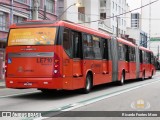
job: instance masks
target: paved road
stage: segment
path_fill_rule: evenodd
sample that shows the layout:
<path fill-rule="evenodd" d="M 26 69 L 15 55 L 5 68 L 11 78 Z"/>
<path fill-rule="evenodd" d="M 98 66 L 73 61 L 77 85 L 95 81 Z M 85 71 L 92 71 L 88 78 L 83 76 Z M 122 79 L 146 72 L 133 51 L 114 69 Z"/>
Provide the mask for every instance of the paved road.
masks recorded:
<path fill-rule="evenodd" d="M 151 111 L 156 111 L 160 110 L 160 98 L 159 94 L 160 88 L 160 72 L 156 72 L 158 73 L 153 77 L 153 79 L 142 81 L 137 80 L 135 81 L 129 81 L 123 86 L 118 86 L 114 84 L 107 84 L 95 87 L 91 93 L 89 94 L 79 94 L 78 91 L 62 91 L 54 93 L 49 95 L 43 94 L 35 89 L 29 89 L 19 90 L 3 88 L 0 88 L 0 111 L 55 111 L 108 111 L 133 111 L 137 109 L 136 106 L 137 100 L 140 100 L 145 102 L 145 104 L 143 108 L 144 109 Z M 154 120 L 158 118 L 140 118 L 143 120 L 150 119 Z M 115 119 L 119 120 L 120 118 L 107 118 L 107 120 L 110 119 Z M 55 118 L 54 116 L 54 119 L 66 119 L 64 118 Z M 128 118 L 121 118 L 123 120 L 125 119 L 128 120 Z M 71 119 L 75 119 L 75 118 L 74 116 L 73 118 L 69 118 Z M 106 120 L 106 118 L 102 118 L 100 119 L 105 119 Z M 80 119 L 81 118 L 76 118 L 76 119 Z M 90 118 L 85 118 L 88 119 L 92 119 Z M 136 118 L 132 118 L 133 120 Z M 2 85 L 1 82 L 0 85 Z M 45 118 L 48 119 L 50 118 Z"/>

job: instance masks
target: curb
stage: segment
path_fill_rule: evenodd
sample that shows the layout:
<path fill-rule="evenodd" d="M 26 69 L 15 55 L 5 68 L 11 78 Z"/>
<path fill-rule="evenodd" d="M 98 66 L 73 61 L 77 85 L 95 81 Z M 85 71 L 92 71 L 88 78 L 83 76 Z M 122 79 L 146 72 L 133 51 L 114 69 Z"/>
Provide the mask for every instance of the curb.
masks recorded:
<path fill-rule="evenodd" d="M 5 88 L 5 80 L 1 80 L 0 78 L 0 88 Z"/>
<path fill-rule="evenodd" d="M 5 81 L 5 80 L 0 79 L 0 83 L 6 82 Z"/>

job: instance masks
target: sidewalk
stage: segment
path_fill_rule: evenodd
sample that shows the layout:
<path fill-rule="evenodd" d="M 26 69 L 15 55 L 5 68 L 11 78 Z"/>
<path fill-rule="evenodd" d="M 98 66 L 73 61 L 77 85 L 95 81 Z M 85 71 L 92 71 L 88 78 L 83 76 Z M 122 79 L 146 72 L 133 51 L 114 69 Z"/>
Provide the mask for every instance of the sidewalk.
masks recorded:
<path fill-rule="evenodd" d="M 0 79 L 0 83 L 5 82 L 4 78 L 3 80 L 1 79 Z"/>
<path fill-rule="evenodd" d="M 5 80 L 1 80 L 0 78 L 0 89 L 3 88 L 5 88 Z"/>

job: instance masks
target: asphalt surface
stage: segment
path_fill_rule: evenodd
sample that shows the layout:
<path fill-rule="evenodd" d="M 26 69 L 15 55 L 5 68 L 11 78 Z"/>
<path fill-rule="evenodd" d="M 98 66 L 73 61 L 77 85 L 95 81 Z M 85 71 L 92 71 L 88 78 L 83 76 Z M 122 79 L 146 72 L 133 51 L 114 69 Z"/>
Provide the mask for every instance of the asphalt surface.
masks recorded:
<path fill-rule="evenodd" d="M 154 117 L 131 117 L 133 118 L 125 117 L 119 117 L 121 118 L 111 117 L 107 118 L 105 117 L 94 117 L 99 113 L 94 112 L 88 113 L 91 114 L 87 117 L 83 116 L 84 111 L 140 111 L 138 110 L 145 111 L 160 111 L 160 98 L 159 94 L 160 88 L 160 72 L 156 72 L 158 73 L 151 79 L 147 79 L 143 81 L 137 80 L 133 80 L 125 82 L 125 85 L 121 86 L 117 86 L 116 84 L 107 84 L 99 86 L 94 87 L 91 93 L 87 94 L 82 94 L 78 91 L 59 91 L 54 93 L 48 94 L 44 94 L 39 91 L 35 89 L 24 89 L 18 90 L 5 88 L 4 82 L 0 82 L 0 86 L 2 86 L 0 89 L 0 111 L 46 111 L 82 111 L 82 113 L 78 113 L 78 117 L 51 117 L 53 118 L 46 117 L 47 120 L 53 119 L 58 120 L 72 119 L 77 120 L 84 119 L 89 120 L 94 119 L 121 120 L 129 120 L 127 119 L 136 120 L 160 120 L 160 118 Z M 142 109 L 137 109 L 136 104 L 140 100 L 145 103 Z M 16 118 L 19 119 L 34 119 L 30 118 L 24 117 L 26 118 Z M 37 118 L 38 120 L 43 118 Z M 63 115 L 63 113 L 59 115 Z"/>

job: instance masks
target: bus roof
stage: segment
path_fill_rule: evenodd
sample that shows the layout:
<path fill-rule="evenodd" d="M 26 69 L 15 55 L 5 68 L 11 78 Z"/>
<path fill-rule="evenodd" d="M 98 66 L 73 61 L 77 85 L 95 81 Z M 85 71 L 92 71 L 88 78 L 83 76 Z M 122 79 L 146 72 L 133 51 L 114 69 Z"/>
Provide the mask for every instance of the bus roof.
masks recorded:
<path fill-rule="evenodd" d="M 144 47 L 140 46 L 139 49 L 145 51 L 153 53 L 154 52 Z"/>
<path fill-rule="evenodd" d="M 86 27 L 83 26 L 78 24 L 65 21 L 56 21 L 42 20 L 44 21 L 38 20 L 34 20 L 36 21 L 26 21 L 24 22 L 11 25 L 10 28 L 23 28 L 38 27 L 44 27 L 59 26 L 64 26 L 72 29 L 78 31 L 84 32 L 89 34 L 93 34 L 93 35 L 102 37 L 110 39 L 111 37 L 111 36 L 102 31 L 95 30 L 90 28 Z"/>
<path fill-rule="evenodd" d="M 133 46 L 131 47 L 136 47 L 138 45 L 136 45 L 131 42 L 121 38 L 117 38 L 118 42 L 122 43 L 126 45 Z"/>

